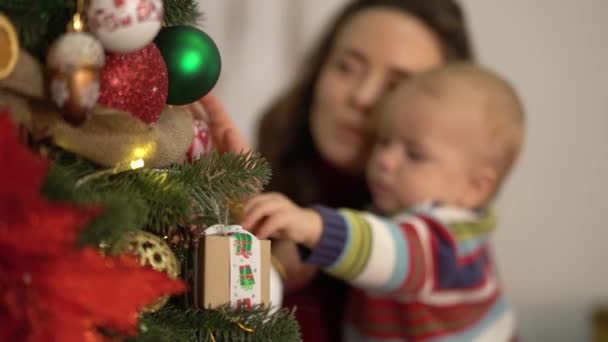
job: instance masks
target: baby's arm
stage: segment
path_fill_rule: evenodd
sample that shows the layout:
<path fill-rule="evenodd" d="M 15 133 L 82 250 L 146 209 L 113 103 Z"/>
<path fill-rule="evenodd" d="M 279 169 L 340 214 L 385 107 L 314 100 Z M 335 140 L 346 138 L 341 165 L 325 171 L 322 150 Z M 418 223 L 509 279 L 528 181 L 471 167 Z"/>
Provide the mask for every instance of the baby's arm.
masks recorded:
<path fill-rule="evenodd" d="M 420 291 L 429 270 L 428 265 L 430 257 L 425 251 L 424 246 L 428 237 L 427 228 L 418 229 L 416 218 L 412 217 L 404 222 L 374 215 L 370 213 L 344 209 L 336 210 L 323 207 L 316 207 L 322 217 L 324 228 L 317 248 L 312 250 L 306 261 L 322 267 L 333 276 L 348 281 L 351 285 L 376 292 L 393 293 L 397 295 Z"/>
<path fill-rule="evenodd" d="M 307 248 L 313 252 L 306 257 L 306 262 L 323 268 L 335 277 L 349 281 L 352 285 L 374 290 L 395 290 L 401 286 L 414 286 L 423 278 L 425 271 L 423 254 L 417 237 L 412 234 L 410 228 L 401 229 L 395 222 L 371 214 L 347 210 L 336 210 L 319 206 L 312 209 L 301 208 L 279 193 L 267 193 L 252 198 L 245 207 L 245 218 L 240 224 L 260 238 L 274 237 L 290 240 Z M 287 267 L 297 272 L 297 263 L 289 262 Z M 293 250 L 287 250 L 288 254 L 282 256 L 293 261 Z M 408 274 L 417 275 L 412 277 Z"/>
<path fill-rule="evenodd" d="M 491 265 L 485 249 L 485 237 L 476 238 L 464 249 L 460 248 L 457 241 L 440 219 L 431 214 L 418 214 L 404 215 L 394 218 L 386 218 L 369 213 L 350 210 L 335 210 L 323 207 L 316 207 L 323 220 L 323 230 L 317 246 L 307 257 L 305 261 L 323 268 L 333 276 L 347 281 L 352 285 L 363 289 L 397 298 L 406 298 L 454 289 L 478 288 L 482 292 L 492 293 L 491 289 L 495 284 Z"/>

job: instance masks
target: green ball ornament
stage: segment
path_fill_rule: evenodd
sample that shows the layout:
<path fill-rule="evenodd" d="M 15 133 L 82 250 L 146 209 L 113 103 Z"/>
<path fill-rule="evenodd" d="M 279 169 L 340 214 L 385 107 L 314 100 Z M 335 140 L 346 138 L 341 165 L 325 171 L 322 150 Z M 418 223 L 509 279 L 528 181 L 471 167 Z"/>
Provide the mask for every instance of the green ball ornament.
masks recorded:
<path fill-rule="evenodd" d="M 204 32 L 194 27 L 188 26 L 172 26 L 163 28 L 155 39 L 155 43 L 160 50 L 166 63 L 168 74 L 168 91 L 167 104 L 174 105 L 183 105 L 191 103 L 202 97 L 212 89 L 219 78 L 221 67 L 221 60 L 218 48 L 212 39 Z"/>

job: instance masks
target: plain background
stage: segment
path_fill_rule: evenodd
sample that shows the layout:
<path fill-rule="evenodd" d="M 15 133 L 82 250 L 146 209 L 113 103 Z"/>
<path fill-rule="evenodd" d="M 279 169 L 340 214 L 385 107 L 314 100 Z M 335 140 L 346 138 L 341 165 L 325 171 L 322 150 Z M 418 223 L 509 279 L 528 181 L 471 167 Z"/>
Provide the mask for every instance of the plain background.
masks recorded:
<path fill-rule="evenodd" d="M 505 75 L 519 91 L 527 108 L 527 139 L 523 155 L 499 201 L 500 225 L 494 240 L 495 252 L 508 295 L 516 306 L 523 341 L 584 341 L 590 338 L 592 309 L 603 303 L 608 304 L 608 223 L 605 218 L 608 213 L 608 68 L 608 0 L 463 0 L 462 4 L 466 10 L 478 57 L 481 62 Z M 223 58 L 222 76 L 214 92 L 221 97 L 238 125 L 253 143 L 254 130 L 261 111 L 292 77 L 303 57 L 328 19 L 345 0 L 200 0 L 206 18 L 201 25 L 217 42 Z"/>

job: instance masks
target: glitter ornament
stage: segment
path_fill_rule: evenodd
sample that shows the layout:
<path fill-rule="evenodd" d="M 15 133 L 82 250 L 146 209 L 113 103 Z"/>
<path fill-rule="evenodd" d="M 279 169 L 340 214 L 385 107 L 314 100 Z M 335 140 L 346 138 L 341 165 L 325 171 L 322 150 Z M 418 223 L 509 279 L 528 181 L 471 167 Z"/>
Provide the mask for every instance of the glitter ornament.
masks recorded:
<path fill-rule="evenodd" d="M 230 215 L 236 222 L 241 222 L 244 217 L 245 212 L 244 211 L 245 205 L 247 201 L 247 198 L 241 198 L 243 199 L 238 199 L 232 200 L 228 202 L 228 208 Z"/>
<path fill-rule="evenodd" d="M 52 100 L 62 111 L 64 119 L 69 123 L 77 125 L 85 122 L 89 111 L 97 102 L 99 95 L 99 72 L 104 63 L 104 53 L 101 45 L 92 35 L 81 32 L 71 32 L 63 35 L 52 44 L 47 55 L 47 66 L 49 73 L 49 89 Z"/>
<path fill-rule="evenodd" d="M 188 162 L 193 162 L 197 160 L 202 156 L 208 154 L 212 149 L 212 141 L 208 123 L 204 120 L 198 119 L 194 119 L 193 124 L 194 135 L 193 140 L 189 148 L 186 153 L 186 157 Z"/>
<path fill-rule="evenodd" d="M 180 268 L 179 263 L 175 255 L 171 249 L 163 239 L 153 234 L 142 231 L 128 232 L 120 238 L 113 246 L 110 253 L 114 255 L 127 252 L 137 256 L 141 266 L 149 266 L 154 270 L 166 273 L 170 278 L 177 279 L 180 273 Z M 144 308 L 142 312 L 154 312 L 161 308 L 168 300 L 168 296 L 164 296 L 154 303 Z"/>
<path fill-rule="evenodd" d="M 168 85 L 167 72 L 163 58 L 156 46 L 151 42 L 146 48 L 127 54 L 107 54 L 106 63 L 101 72 L 101 94 L 97 103 L 105 106 L 129 112 L 146 123 L 153 123 L 157 121 L 165 105 Z"/>
<path fill-rule="evenodd" d="M 161 29 L 163 17 L 163 4 L 162 0 L 91 0 L 88 7 L 87 12 L 88 23 L 91 31 L 99 38 L 106 50 L 117 53 L 129 53 L 143 48 L 150 43 Z"/>

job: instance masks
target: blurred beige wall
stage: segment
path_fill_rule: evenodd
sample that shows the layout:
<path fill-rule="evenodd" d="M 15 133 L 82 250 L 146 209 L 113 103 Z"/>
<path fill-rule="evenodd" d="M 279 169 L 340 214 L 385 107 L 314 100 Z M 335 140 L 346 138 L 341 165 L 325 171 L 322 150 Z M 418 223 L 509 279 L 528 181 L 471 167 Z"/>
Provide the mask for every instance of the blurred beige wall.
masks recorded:
<path fill-rule="evenodd" d="M 586 341 L 590 327 L 590 312 L 595 305 L 608 302 L 608 221 L 605 216 L 608 212 L 608 42 L 608 0 L 466 0 L 466 4 L 480 59 L 509 77 L 521 93 L 527 108 L 527 140 L 523 157 L 500 202 L 502 220 L 495 241 L 498 259 L 508 291 L 518 308 L 522 334 L 525 341 Z"/>
<path fill-rule="evenodd" d="M 464 0 L 479 57 L 482 62 L 502 73 L 512 81 L 521 94 L 527 108 L 528 128 L 525 151 L 499 202 L 501 221 L 495 240 L 496 254 L 506 289 L 517 308 L 523 341 L 585 341 L 589 337 L 591 309 L 602 302 L 608 304 L 608 221 L 604 217 L 608 212 L 608 69 L 608 0 Z M 218 42 L 224 62 L 221 78 L 215 92 L 221 96 L 240 127 L 251 140 L 259 113 L 293 75 L 305 51 L 326 21 L 345 0 L 207 0 L 200 3 L 208 18 L 201 25 Z"/>
<path fill-rule="evenodd" d="M 200 8 L 206 15 L 200 26 L 217 42 L 222 56 L 222 73 L 214 92 L 220 96 L 229 110 L 235 116 L 238 126 L 252 142 L 258 117 L 261 112 L 293 76 L 305 53 L 324 24 L 345 1 L 341 0 L 200 0 Z"/>

